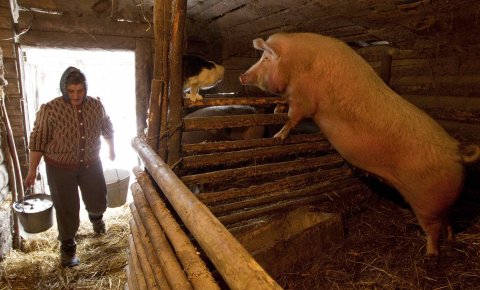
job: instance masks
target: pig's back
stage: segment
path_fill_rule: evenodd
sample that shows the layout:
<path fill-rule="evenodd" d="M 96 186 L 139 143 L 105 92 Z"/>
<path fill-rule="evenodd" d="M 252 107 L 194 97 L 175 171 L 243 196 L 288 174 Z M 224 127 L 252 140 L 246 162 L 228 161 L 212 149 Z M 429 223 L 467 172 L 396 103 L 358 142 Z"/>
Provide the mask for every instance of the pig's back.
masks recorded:
<path fill-rule="evenodd" d="M 309 74 L 321 79 L 311 80 L 318 83 L 316 91 L 304 93 L 313 94 L 312 98 L 319 98 L 317 105 L 321 107 L 314 116 L 315 121 L 332 144 L 347 161 L 363 169 L 388 179 L 394 179 L 404 174 L 404 170 L 423 174 L 433 168 L 451 168 L 455 171 L 461 159 L 458 153 L 458 143 L 435 121 L 425 113 L 398 95 L 385 84 L 367 62 L 343 42 L 332 38 L 310 34 L 298 34 L 297 44 L 308 39 L 308 43 L 304 49 L 315 55 L 314 63 Z"/>

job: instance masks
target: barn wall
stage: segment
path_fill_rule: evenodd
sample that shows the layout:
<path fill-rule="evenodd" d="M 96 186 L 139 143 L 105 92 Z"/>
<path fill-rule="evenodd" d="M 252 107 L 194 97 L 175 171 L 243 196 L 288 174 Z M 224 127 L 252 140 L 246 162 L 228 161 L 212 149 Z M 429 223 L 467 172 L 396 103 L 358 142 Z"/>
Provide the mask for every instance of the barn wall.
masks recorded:
<path fill-rule="evenodd" d="M 480 58 L 477 54 L 459 51 L 455 54 L 433 54 L 420 51 L 379 46 L 364 47 L 356 50 L 396 92 L 431 115 L 445 127 L 449 133 L 463 141 L 470 142 L 480 142 L 480 75 L 478 69 L 480 65 Z M 223 63 L 226 68 L 225 79 L 220 85 L 220 90 L 224 92 L 257 91 L 252 87 L 242 87 L 238 79 L 239 75 L 244 72 L 259 59 L 260 53 L 251 48 L 240 55 L 223 58 Z"/>

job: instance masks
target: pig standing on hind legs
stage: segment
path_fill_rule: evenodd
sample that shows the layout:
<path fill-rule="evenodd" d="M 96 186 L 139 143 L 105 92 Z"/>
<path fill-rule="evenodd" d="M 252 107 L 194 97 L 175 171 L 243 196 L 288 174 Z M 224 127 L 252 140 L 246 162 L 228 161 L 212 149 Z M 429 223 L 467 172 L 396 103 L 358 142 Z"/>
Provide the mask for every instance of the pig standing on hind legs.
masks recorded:
<path fill-rule="evenodd" d="M 382 81 L 368 63 L 346 44 L 333 38 L 310 33 L 280 33 L 270 36 L 268 40 L 256 39 L 253 42 L 255 48 L 263 51 L 261 59 L 239 78 L 243 85 L 256 85 L 262 89 L 286 98 L 289 106 L 287 123 L 275 136 L 284 140 L 293 128 L 304 118 L 311 118 L 342 157 L 351 164 L 381 178 L 396 188 L 411 206 L 427 237 L 427 255 L 439 255 L 439 243 L 442 232 L 448 232 L 448 237 L 452 239 L 452 230 L 448 220 L 449 209 L 459 196 L 464 183 L 464 163 L 477 161 L 480 156 L 480 148 L 475 145 L 470 146 L 471 155 L 462 154 L 457 141 L 446 133 L 440 125 L 425 113 L 398 95 Z"/>

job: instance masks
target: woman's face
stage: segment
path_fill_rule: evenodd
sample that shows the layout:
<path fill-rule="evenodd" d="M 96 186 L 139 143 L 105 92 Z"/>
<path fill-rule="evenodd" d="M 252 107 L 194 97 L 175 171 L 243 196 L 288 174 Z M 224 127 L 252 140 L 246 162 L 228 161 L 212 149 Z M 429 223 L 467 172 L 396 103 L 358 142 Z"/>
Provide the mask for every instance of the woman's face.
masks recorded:
<path fill-rule="evenodd" d="M 85 86 L 84 84 L 71 84 L 67 86 L 67 92 L 69 96 L 70 102 L 71 104 L 76 105 L 80 105 L 83 101 L 85 97 L 86 93 Z"/>

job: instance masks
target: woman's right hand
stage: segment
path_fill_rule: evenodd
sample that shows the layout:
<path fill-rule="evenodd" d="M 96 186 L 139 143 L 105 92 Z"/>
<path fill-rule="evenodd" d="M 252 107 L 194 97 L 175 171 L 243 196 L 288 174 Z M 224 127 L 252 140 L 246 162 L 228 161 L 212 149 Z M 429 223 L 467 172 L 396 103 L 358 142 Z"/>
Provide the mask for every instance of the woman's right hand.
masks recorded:
<path fill-rule="evenodd" d="M 28 188 L 34 185 L 36 177 L 36 171 L 34 172 L 29 171 L 29 172 L 25 179 L 25 184 L 27 188 Z"/>

